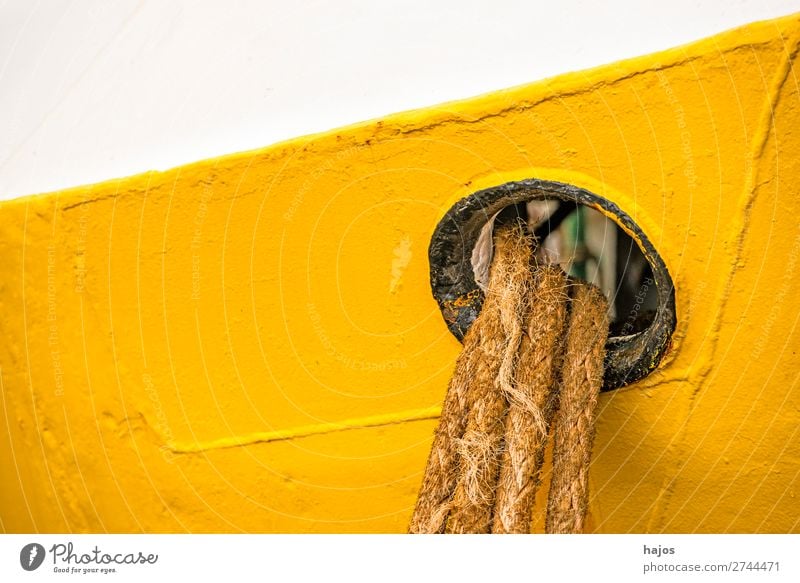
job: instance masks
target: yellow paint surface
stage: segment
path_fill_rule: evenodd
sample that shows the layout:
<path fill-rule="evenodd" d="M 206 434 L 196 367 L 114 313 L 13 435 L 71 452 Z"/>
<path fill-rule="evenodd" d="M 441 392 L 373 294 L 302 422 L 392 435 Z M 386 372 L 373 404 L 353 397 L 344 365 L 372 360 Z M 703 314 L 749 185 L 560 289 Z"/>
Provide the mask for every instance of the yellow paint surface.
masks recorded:
<path fill-rule="evenodd" d="M 667 264 L 675 282 L 679 326 L 662 368 L 635 386 L 603 396 L 591 479 L 591 526 L 599 532 L 800 532 L 800 309 L 800 87 L 796 70 L 800 16 L 751 25 L 683 48 L 496 93 L 177 168 L 0 204 L 0 405 L 0 529 L 6 531 L 217 532 L 403 532 L 410 516 L 442 400 L 460 345 L 447 331 L 429 290 L 427 249 L 434 226 L 454 201 L 478 189 L 529 176 L 567 181 L 613 199 L 645 230 Z"/>

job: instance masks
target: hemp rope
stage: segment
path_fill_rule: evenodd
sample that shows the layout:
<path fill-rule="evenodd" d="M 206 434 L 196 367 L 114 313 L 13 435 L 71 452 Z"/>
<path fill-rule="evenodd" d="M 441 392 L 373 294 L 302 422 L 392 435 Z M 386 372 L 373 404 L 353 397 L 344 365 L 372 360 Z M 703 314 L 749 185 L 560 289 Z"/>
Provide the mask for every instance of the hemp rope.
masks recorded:
<path fill-rule="evenodd" d="M 528 323 L 528 332 L 520 350 L 520 358 L 517 370 L 515 390 L 506 394 L 511 407 L 506 421 L 505 448 L 497 497 L 497 505 L 492 529 L 492 533 L 526 533 L 530 531 L 530 519 L 534 505 L 535 495 L 541 480 L 540 476 L 551 418 L 557 403 L 553 388 L 558 380 L 557 372 L 561 359 L 560 343 L 565 325 L 566 311 L 566 275 L 557 267 L 544 267 L 538 271 L 531 299 L 531 316 Z"/>
<path fill-rule="evenodd" d="M 595 419 L 599 390 L 602 384 L 604 349 L 608 327 L 606 300 L 598 288 L 587 285 L 576 285 L 572 291 L 569 330 L 566 341 L 558 410 L 553 421 L 555 426 L 552 480 L 549 495 L 545 529 L 549 533 L 582 533 L 588 502 L 588 473 L 595 428 Z"/>
<path fill-rule="evenodd" d="M 413 533 L 528 533 L 551 421 L 555 424 L 553 479 L 546 522 L 548 532 L 581 532 L 587 506 L 588 474 L 597 397 L 602 381 L 604 346 L 607 334 L 607 303 L 601 292 L 587 283 L 570 281 L 559 267 L 533 265 L 533 240 L 521 224 L 496 229 L 494 236 L 494 254 L 483 308 L 467 333 L 447 393 L 409 531 Z"/>
<path fill-rule="evenodd" d="M 486 300 L 490 305 L 489 314 L 482 324 L 482 342 L 478 349 L 483 352 L 483 358 L 498 361 L 497 375 L 470 378 L 466 394 L 468 417 L 465 433 L 457 442 L 459 474 L 447 523 L 447 532 L 454 533 L 487 532 L 490 527 L 504 434 L 504 420 L 508 407 L 505 395 L 513 390 L 515 372 L 520 344 L 522 340 L 524 320 L 529 312 L 530 269 L 531 247 L 519 229 L 504 229 L 497 232 L 495 257 L 491 268 Z"/>
<path fill-rule="evenodd" d="M 484 472 L 476 472 L 468 477 L 466 472 L 459 472 L 459 452 L 470 454 L 469 435 L 465 436 L 469 413 L 482 392 L 494 393 L 494 383 L 499 381 L 502 356 L 505 352 L 515 353 L 516 347 L 507 350 L 509 343 L 501 324 L 522 316 L 519 304 L 528 295 L 519 291 L 516 286 L 527 286 L 529 271 L 527 265 L 530 258 L 530 247 L 518 237 L 514 238 L 507 231 L 496 234 L 497 243 L 490 278 L 490 286 L 479 316 L 466 333 L 462 352 L 457 361 L 445 400 L 439 424 L 436 430 L 426 470 L 409 531 L 413 533 L 440 533 L 444 531 L 459 476 L 478 479 Z M 481 413 L 489 402 L 473 413 L 473 426 L 485 419 Z M 462 483 L 459 501 L 466 495 L 466 483 Z M 513 365 L 511 361 L 502 372 L 508 374 Z M 521 257 L 513 264 L 514 250 Z M 505 321 L 500 313 L 505 309 L 506 315 Z"/>

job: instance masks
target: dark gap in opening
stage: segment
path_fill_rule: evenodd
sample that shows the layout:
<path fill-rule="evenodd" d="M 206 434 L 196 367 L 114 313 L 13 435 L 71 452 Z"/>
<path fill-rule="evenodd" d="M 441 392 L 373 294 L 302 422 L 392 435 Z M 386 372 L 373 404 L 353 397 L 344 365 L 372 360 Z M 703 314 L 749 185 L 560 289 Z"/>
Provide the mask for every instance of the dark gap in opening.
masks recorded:
<path fill-rule="evenodd" d="M 550 262 L 560 264 L 570 276 L 595 284 L 604 292 L 610 303 L 610 335 L 617 337 L 638 333 L 648 328 L 654 319 L 658 303 L 656 287 L 651 267 L 639 246 L 616 222 L 594 208 L 557 200 L 539 200 L 526 203 L 528 225 L 540 241 L 540 250 Z"/>

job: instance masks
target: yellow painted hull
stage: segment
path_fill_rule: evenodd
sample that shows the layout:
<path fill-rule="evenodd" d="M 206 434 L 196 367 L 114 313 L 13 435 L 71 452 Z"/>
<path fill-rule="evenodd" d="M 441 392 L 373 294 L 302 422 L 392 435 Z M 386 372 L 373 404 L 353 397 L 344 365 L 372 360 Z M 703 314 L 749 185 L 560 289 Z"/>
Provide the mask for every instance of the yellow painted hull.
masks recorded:
<path fill-rule="evenodd" d="M 426 249 L 436 223 L 456 200 L 484 187 L 530 176 L 573 183 L 613 200 L 643 228 L 665 261 L 676 285 L 678 327 L 663 365 L 641 383 L 603 396 L 591 478 L 590 529 L 599 532 L 800 532 L 800 355 L 798 258 L 800 247 L 800 77 L 796 74 L 800 16 L 745 27 L 686 47 L 475 98 L 177 168 L 0 204 L 0 287 L 1 325 L 0 527 L 7 532 L 403 532 L 410 516 L 444 393 L 460 345 L 446 329 L 430 290 Z"/>

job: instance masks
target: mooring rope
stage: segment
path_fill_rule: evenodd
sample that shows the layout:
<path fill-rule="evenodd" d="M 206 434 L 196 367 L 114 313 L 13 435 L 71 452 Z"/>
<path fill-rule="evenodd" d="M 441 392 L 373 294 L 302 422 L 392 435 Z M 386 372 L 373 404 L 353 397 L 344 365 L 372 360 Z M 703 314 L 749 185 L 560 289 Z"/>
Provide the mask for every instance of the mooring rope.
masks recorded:
<path fill-rule="evenodd" d="M 507 393 L 509 410 L 506 422 L 505 446 L 497 495 L 497 502 L 492 529 L 494 533 L 529 533 L 535 496 L 541 480 L 540 476 L 551 418 L 557 404 L 553 388 L 556 384 L 562 355 L 560 348 L 566 317 L 566 276 L 560 268 L 544 267 L 537 271 L 531 295 L 527 334 L 521 347 L 514 390 Z"/>
<path fill-rule="evenodd" d="M 601 292 L 589 284 L 569 280 L 559 267 L 536 265 L 532 259 L 533 241 L 521 224 L 499 228 L 494 235 L 494 252 L 485 299 L 481 312 L 468 331 L 445 400 L 409 531 L 413 533 L 530 533 L 532 513 L 551 423 L 555 425 L 553 473 L 546 523 L 547 532 L 582 532 L 587 505 L 588 473 L 598 392 L 602 383 L 604 347 L 607 334 L 607 303 Z"/>
<path fill-rule="evenodd" d="M 602 384 L 604 349 L 608 329 L 607 304 L 604 295 L 596 288 L 585 283 L 572 287 L 571 307 L 560 388 L 559 407 L 554 420 L 555 428 L 553 458 L 553 472 L 549 495 L 545 530 L 550 533 L 582 533 L 588 502 L 588 473 L 595 428 L 595 419 L 599 390 Z"/>

